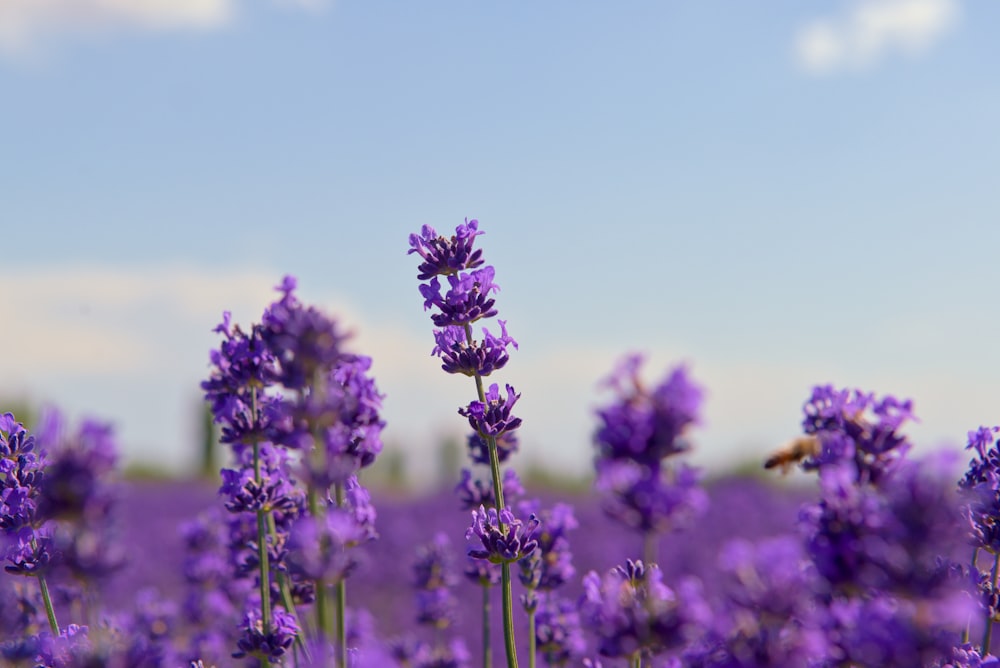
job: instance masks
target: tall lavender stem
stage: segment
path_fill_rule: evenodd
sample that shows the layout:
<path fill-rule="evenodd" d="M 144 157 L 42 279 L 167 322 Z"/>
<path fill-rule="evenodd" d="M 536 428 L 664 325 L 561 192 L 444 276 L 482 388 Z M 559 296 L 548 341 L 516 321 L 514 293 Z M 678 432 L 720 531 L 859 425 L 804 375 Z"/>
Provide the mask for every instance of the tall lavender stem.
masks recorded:
<path fill-rule="evenodd" d="M 264 635 L 270 633 L 271 625 L 270 574 L 269 559 L 266 536 L 267 532 L 266 521 L 267 512 L 262 508 L 256 511 L 258 553 L 261 601 L 261 620 Z M 254 479 L 258 486 L 262 485 L 260 453 L 260 443 L 256 440 L 253 445 L 253 451 Z M 256 423 L 258 418 L 257 390 L 254 386 L 251 390 L 251 414 L 253 422 Z"/>
<path fill-rule="evenodd" d="M 491 612 L 490 584 L 482 584 L 483 593 L 482 610 L 482 632 L 483 668 L 492 668 L 491 633 L 491 626 L 490 622 Z"/>
<path fill-rule="evenodd" d="M 46 613 L 50 628 L 54 636 L 58 636 L 60 632 L 46 579 L 44 575 L 39 574 L 37 577 Z M 37 549 L 33 537 L 32 542 L 33 548 Z"/>

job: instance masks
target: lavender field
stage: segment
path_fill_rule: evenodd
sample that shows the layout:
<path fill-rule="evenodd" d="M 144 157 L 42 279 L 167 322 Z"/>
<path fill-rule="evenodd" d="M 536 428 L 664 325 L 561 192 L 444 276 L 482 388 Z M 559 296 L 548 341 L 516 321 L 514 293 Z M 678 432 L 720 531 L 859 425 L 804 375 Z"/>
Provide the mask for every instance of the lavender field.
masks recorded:
<path fill-rule="evenodd" d="M 914 458 L 906 429 L 915 418 L 910 399 L 819 384 L 804 398 L 800 436 L 761 463 L 757 476 L 711 478 L 687 463 L 706 390 L 684 364 L 654 376 L 640 354 L 626 354 L 602 382 L 607 396 L 594 413 L 592 485 L 571 494 L 522 484 L 516 466 L 522 423 L 514 384 L 493 382 L 496 376 L 516 378 L 516 341 L 499 315 L 495 267 L 486 263 L 478 220 L 467 220 L 445 236 L 426 225 L 408 239 L 440 369 L 468 386 L 470 402 L 452 409 L 467 428 L 466 466 L 452 488 L 425 497 L 365 484 L 372 465 L 384 455 L 382 399 L 370 358 L 354 350 L 335 317 L 299 300 L 297 280 L 286 275 L 257 323 L 236 323 L 224 312 L 203 389 L 228 462 L 216 477 L 199 481 L 120 482 L 114 431 L 97 420 L 71 425 L 56 411 L 47 411 L 28 429 L 10 412 L 0 416 L 0 513 L 6 573 L 0 584 L 0 656 L 11 666 L 204 666 L 257 665 L 433 668 L 484 666 L 690 667 L 993 666 L 1000 663 L 991 653 L 1000 566 L 1000 427 L 977 427 L 967 433 L 967 469 L 954 451 Z M 793 467 L 807 472 L 801 487 L 777 486 L 779 476 Z"/>

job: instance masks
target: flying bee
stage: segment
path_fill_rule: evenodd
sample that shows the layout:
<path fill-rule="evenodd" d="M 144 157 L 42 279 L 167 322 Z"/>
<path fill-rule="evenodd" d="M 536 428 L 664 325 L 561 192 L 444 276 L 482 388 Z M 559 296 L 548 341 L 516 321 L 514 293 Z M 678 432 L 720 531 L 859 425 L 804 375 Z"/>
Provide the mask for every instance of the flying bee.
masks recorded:
<path fill-rule="evenodd" d="M 797 463 L 808 457 L 818 455 L 820 450 L 818 439 L 813 435 L 798 437 L 788 445 L 771 455 L 764 463 L 764 469 L 781 468 L 782 473 L 787 473 L 793 464 Z"/>

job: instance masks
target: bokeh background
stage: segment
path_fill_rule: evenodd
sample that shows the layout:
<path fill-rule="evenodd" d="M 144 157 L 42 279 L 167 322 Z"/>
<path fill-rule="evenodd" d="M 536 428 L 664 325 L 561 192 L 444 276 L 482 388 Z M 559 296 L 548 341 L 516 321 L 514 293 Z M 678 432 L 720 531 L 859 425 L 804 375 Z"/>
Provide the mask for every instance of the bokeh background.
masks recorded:
<path fill-rule="evenodd" d="M 467 217 L 480 220 L 486 259 L 497 269 L 498 307 L 521 348 L 500 378 L 523 394 L 520 466 L 583 477 L 591 467 L 592 409 L 603 400 L 597 383 L 628 350 L 647 352 L 651 379 L 681 361 L 708 390 L 693 461 L 715 471 L 752 466 L 798 433 L 800 407 L 812 385 L 827 382 L 913 398 L 921 423 L 910 431 L 922 448 L 962 444 L 967 430 L 997 421 L 1000 152 L 1000 42 L 995 38 L 1000 5 L 952 0 L 773 0 L 769 3 L 557 0 L 515 3 L 363 0 L 1 0 L 0 13 L 0 401 L 9 406 L 52 404 L 114 421 L 129 464 L 166 472 L 188 471 L 197 462 L 201 381 L 223 309 L 245 324 L 257 319 L 284 273 L 298 276 L 302 299 L 327 307 L 355 332 L 352 349 L 371 356 L 385 402 L 387 450 L 413 483 L 435 480 L 440 444 L 459 441 L 465 426 L 455 409 L 471 399 L 471 383 L 439 371 L 406 237 L 425 223 L 447 233 Z"/>

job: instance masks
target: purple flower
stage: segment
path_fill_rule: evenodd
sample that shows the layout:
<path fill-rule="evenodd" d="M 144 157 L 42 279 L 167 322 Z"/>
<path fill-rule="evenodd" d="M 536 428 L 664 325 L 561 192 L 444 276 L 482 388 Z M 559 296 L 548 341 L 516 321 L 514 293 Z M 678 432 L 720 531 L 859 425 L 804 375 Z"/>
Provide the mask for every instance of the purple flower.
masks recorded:
<path fill-rule="evenodd" d="M 437 277 L 432 278 L 429 284 L 420 284 L 419 288 L 424 300 L 424 309 L 437 308 L 439 312 L 432 314 L 431 319 L 435 326 L 442 328 L 453 326 L 465 326 L 484 318 L 490 318 L 496 316 L 495 300 L 488 295 L 499 290 L 499 286 L 493 282 L 495 271 L 492 266 L 486 266 L 480 269 L 446 276 L 450 288 L 442 295 L 442 285 Z"/>
<path fill-rule="evenodd" d="M 490 465 L 489 442 L 478 433 L 474 431 L 467 436 L 467 445 L 469 456 L 474 463 L 486 465 Z M 518 450 L 519 446 L 517 431 L 508 431 L 495 438 L 499 463 L 503 463 Z"/>
<path fill-rule="evenodd" d="M 416 590 L 417 611 L 417 623 L 440 629 L 447 628 L 453 620 L 457 603 L 451 591 L 457 580 L 452 561 L 450 541 L 445 533 L 438 533 L 431 542 L 418 548 L 417 558 L 413 566 L 414 586 Z"/>
<path fill-rule="evenodd" d="M 289 537 L 286 561 L 291 572 L 300 578 L 332 584 L 339 582 L 350 574 L 357 562 L 350 549 L 368 540 L 368 533 L 349 510 L 331 507 L 326 510 L 325 516 L 319 519 L 309 516 L 303 517 L 296 522 Z"/>
<path fill-rule="evenodd" d="M 592 570 L 583 580 L 585 592 L 580 604 L 580 610 L 586 628 L 597 637 L 599 654 L 609 657 L 655 656 L 669 649 L 683 646 L 697 631 L 698 626 L 707 622 L 707 609 L 701 597 L 700 591 L 694 581 L 685 581 L 680 589 L 676 592 L 665 586 L 659 568 L 655 565 L 647 567 L 640 561 L 628 561 L 626 565 L 617 567 L 602 577 Z"/>
<path fill-rule="evenodd" d="M 700 484 L 700 471 L 684 464 L 661 472 L 658 467 L 650 468 L 631 460 L 606 460 L 598 459 L 596 463 L 597 471 L 595 487 L 603 496 L 603 507 L 606 513 L 631 528 L 644 533 L 661 532 L 685 526 L 705 512 L 708 503 L 707 495 Z"/>
<path fill-rule="evenodd" d="M 511 563 L 531 554 L 538 547 L 533 535 L 538 526 L 538 520 L 532 515 L 526 523 L 516 518 L 508 506 L 499 512 L 494 508 L 487 509 L 482 506 L 477 510 L 472 510 L 473 521 L 465 536 L 468 540 L 479 539 L 483 549 L 470 547 L 468 553 L 471 557 L 487 560 L 494 563 Z"/>
<path fill-rule="evenodd" d="M 549 666 L 563 666 L 582 657 L 586 650 L 586 643 L 583 633 L 578 607 L 574 601 L 552 597 L 545 597 L 536 612 L 535 623 L 535 632 L 537 649 Z"/>
<path fill-rule="evenodd" d="M 498 337 L 490 333 L 487 327 L 483 327 L 483 341 L 473 340 L 469 341 L 464 327 L 452 326 L 434 331 L 436 346 L 431 353 L 442 358 L 442 369 L 448 373 L 459 373 L 472 377 L 478 375 L 484 377 L 504 367 L 509 360 L 508 346 L 512 345 L 516 349 L 519 344 L 506 332 L 506 321 L 498 320 L 502 334 Z"/>
<path fill-rule="evenodd" d="M 473 249 L 475 237 L 485 233 L 478 231 L 478 220 L 467 220 L 456 228 L 456 234 L 449 239 L 438 235 L 432 227 L 423 225 L 420 235 L 410 234 L 409 241 L 411 248 L 407 254 L 418 253 L 424 260 L 418 267 L 418 280 L 426 280 L 438 275 L 447 275 L 456 273 L 460 270 L 478 267 L 483 263 L 481 249 Z"/>
<path fill-rule="evenodd" d="M 803 427 L 806 434 L 817 436 L 820 453 L 803 461 L 803 467 L 808 470 L 849 461 L 854 463 L 859 480 L 876 482 L 902 458 L 911 447 L 905 436 L 897 432 L 906 421 L 914 420 L 911 400 L 901 401 L 892 396 L 878 398 L 872 393 L 864 393 L 859 390 L 836 390 L 830 385 L 815 387 L 810 398 L 803 407 L 804 414 Z"/>
<path fill-rule="evenodd" d="M 879 487 L 857 484 L 858 475 L 852 463 L 821 468 L 820 475 L 823 497 L 819 504 L 804 507 L 801 516 L 802 526 L 807 536 L 807 550 L 819 573 L 834 590 L 850 592 L 872 588 L 923 597 L 950 586 L 946 570 L 942 568 L 939 559 L 941 546 L 959 544 L 963 537 L 961 521 L 951 483 L 947 478 L 948 464 L 934 457 L 918 462 L 903 461 L 881 480 Z"/>
<path fill-rule="evenodd" d="M 268 631 L 264 630 L 262 621 L 254 610 L 244 617 L 242 628 L 243 632 L 237 643 L 238 651 L 232 654 L 234 658 L 240 658 L 252 656 L 257 658 L 263 662 L 278 663 L 291 646 L 298 634 L 299 629 L 294 617 L 280 608 L 276 608 L 273 612 L 271 619 L 271 627 Z"/>
<path fill-rule="evenodd" d="M 458 412 L 467 418 L 471 427 L 485 437 L 497 437 L 515 430 L 521 425 L 522 420 L 512 415 L 510 411 L 521 395 L 516 393 L 511 385 L 506 384 L 507 398 L 502 397 L 497 384 L 492 384 L 485 394 L 486 402 L 474 401 L 465 408 L 460 408 Z"/>
<path fill-rule="evenodd" d="M 294 277 L 286 276 L 278 290 L 282 292 L 282 298 L 270 306 L 263 315 L 260 335 L 277 364 L 277 377 L 282 385 L 291 390 L 299 390 L 312 385 L 316 380 L 317 374 L 333 367 L 342 354 L 341 346 L 346 337 L 341 331 L 336 322 L 315 308 L 304 306 L 293 294 L 296 284 Z"/>
<path fill-rule="evenodd" d="M 601 423 L 595 435 L 601 458 L 634 460 L 651 466 L 657 464 L 663 458 L 686 451 L 690 447 L 683 438 L 688 427 L 698 423 L 703 391 L 691 381 L 684 367 L 677 367 L 652 391 L 647 390 L 639 378 L 639 370 L 644 359 L 639 355 L 631 355 L 625 359 L 605 383 L 617 393 L 616 401 L 597 412 Z"/>
<path fill-rule="evenodd" d="M 462 510 L 472 510 L 482 506 L 489 508 L 496 506 L 492 481 L 488 480 L 474 479 L 469 469 L 461 469 L 461 480 L 454 489 L 459 498 Z M 520 496 L 524 494 L 524 490 L 516 473 L 513 469 L 507 469 L 503 474 L 503 488 L 505 501 L 512 503 Z"/>

